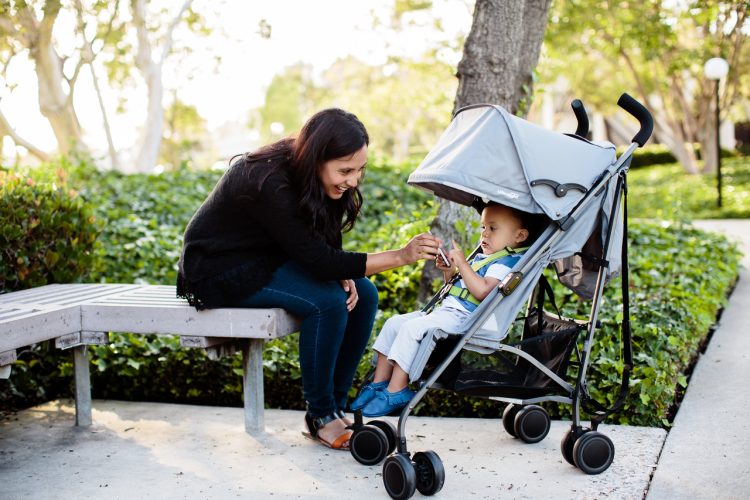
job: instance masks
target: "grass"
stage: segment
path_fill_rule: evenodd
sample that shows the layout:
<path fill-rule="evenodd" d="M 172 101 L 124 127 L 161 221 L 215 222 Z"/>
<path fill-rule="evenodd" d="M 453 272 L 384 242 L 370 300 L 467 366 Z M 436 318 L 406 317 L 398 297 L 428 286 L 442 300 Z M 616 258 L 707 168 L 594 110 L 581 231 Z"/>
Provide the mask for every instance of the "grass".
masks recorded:
<path fill-rule="evenodd" d="M 717 207 L 717 182 L 716 175 L 688 175 L 680 164 L 669 164 L 638 168 L 630 171 L 628 175 L 628 203 L 629 217 L 674 220 L 712 219 L 723 218 L 750 218 L 750 157 L 722 159 L 722 208 Z"/>

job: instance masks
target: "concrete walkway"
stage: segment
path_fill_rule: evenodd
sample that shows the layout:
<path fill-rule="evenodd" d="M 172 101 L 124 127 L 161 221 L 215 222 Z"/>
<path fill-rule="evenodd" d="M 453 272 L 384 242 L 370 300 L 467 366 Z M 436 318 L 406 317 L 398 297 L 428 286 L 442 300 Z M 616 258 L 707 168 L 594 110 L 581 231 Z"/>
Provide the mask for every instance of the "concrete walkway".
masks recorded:
<path fill-rule="evenodd" d="M 0 497 L 5 500 L 48 499 L 231 499 L 238 498 L 309 499 L 389 499 L 382 482 L 382 465 L 367 467 L 356 462 L 348 452 L 328 450 L 301 436 L 303 412 L 285 410 L 267 410 L 266 436 L 254 437 L 244 433 L 242 409 L 165 404 L 94 401 L 93 429 L 73 428 L 74 409 L 69 402 L 53 402 L 18 413 L 17 419 L 0 423 Z M 411 451 L 436 450 L 446 469 L 445 487 L 436 497 L 448 499 L 544 498 L 567 499 L 592 499 L 599 498 L 642 499 L 666 433 L 663 429 L 620 426 L 600 426 L 616 445 L 615 463 L 603 474 L 589 477 L 563 461 L 558 446 L 566 427 L 564 422 L 554 422 L 548 437 L 540 443 L 528 446 L 506 434 L 499 420 L 414 417 L 407 427 Z"/>
<path fill-rule="evenodd" d="M 73 428 L 74 410 L 70 401 L 55 401 L 24 411 L 0 423 L 0 499 L 51 498 L 163 499 L 294 498 L 386 498 L 380 466 L 362 467 L 348 453 L 327 450 L 301 436 L 302 412 L 268 409 L 265 435 L 252 437 L 244 433 L 242 409 L 95 400 L 91 429 Z M 699 226 L 711 230 L 718 228 L 745 239 L 745 269 L 706 354 L 699 360 L 670 436 L 663 429 L 604 425 L 599 428 L 613 440 L 616 450 L 615 463 L 601 475 L 587 476 L 563 461 L 558 445 L 568 423 L 555 421 L 547 439 L 529 446 L 507 435 L 498 419 L 409 418 L 408 432 L 410 451 L 433 450 L 440 455 L 446 471 L 445 486 L 437 498 L 492 498 L 619 499 L 746 498 L 750 483 L 750 427 L 744 415 L 750 378 L 750 335 L 743 326 L 750 324 L 750 221 L 710 221 Z"/>
<path fill-rule="evenodd" d="M 745 499 L 750 497 L 750 418 L 748 414 L 750 401 L 750 220 L 712 220 L 695 222 L 696 226 L 704 230 L 720 232 L 737 241 L 744 254 L 740 278 L 705 353 L 697 363 L 684 398 L 668 436 L 647 496 L 647 500 L 684 499 L 713 499 L 722 498 Z"/>

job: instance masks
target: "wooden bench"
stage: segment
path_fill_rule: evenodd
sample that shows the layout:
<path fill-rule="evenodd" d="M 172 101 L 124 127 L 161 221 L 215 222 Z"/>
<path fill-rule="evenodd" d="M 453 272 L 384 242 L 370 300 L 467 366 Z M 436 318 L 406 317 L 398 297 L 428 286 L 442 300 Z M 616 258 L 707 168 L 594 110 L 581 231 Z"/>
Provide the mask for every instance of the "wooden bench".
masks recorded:
<path fill-rule="evenodd" d="M 262 431 L 264 427 L 263 409 L 264 405 L 262 353 L 264 341 L 285 336 L 299 330 L 299 321 L 281 309 L 245 309 L 233 308 L 198 311 L 182 299 L 177 298 L 173 286 L 98 284 L 57 284 L 0 295 L 0 378 L 9 378 L 12 363 L 16 360 L 16 349 L 47 340 L 55 340 L 56 347 L 73 350 L 75 387 L 76 425 L 86 426 L 92 423 L 89 366 L 86 345 L 108 343 L 108 332 L 123 332 L 139 334 L 179 334 L 182 347 L 204 347 L 212 359 L 241 350 L 243 357 L 243 388 L 245 428 L 248 433 Z"/>

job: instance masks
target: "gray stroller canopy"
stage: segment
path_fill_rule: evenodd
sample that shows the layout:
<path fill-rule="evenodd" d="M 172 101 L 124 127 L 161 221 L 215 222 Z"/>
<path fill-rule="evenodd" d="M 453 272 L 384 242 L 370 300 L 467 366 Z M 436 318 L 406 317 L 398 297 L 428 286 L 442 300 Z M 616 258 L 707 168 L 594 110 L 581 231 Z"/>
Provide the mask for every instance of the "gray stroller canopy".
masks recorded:
<path fill-rule="evenodd" d="M 615 146 L 609 143 L 598 144 L 547 130 L 515 116 L 496 105 L 476 105 L 459 110 L 446 130 L 420 165 L 409 177 L 408 183 L 433 193 L 437 196 L 465 205 L 471 205 L 478 198 L 485 202 L 492 201 L 531 213 L 543 213 L 553 220 L 558 220 L 569 214 L 602 173 L 616 161 Z"/>

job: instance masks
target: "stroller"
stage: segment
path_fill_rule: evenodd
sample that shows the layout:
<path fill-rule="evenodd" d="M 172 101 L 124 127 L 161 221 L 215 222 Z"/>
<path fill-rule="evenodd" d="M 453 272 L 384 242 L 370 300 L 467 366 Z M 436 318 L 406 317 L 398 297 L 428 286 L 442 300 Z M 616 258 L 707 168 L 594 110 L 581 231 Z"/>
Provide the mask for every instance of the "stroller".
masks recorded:
<path fill-rule="evenodd" d="M 614 145 L 588 142 L 588 117 L 579 99 L 571 105 L 579 123 L 575 134 L 560 134 L 542 129 L 493 105 L 474 105 L 460 109 L 433 149 L 408 179 L 408 183 L 448 200 L 479 209 L 491 201 L 544 217 L 545 228 L 502 282 L 455 331 L 431 330 L 424 336 L 409 376 L 420 388 L 401 413 L 397 428 L 385 419 L 364 423 L 360 411 L 356 412 L 349 449 L 356 460 L 369 466 L 383 461 L 383 482 L 391 498 L 410 498 L 416 490 L 430 496 L 441 490 L 446 475 L 441 460 L 434 451 L 408 453 L 405 426 L 409 415 L 429 389 L 444 389 L 508 403 L 501 418 L 506 432 L 530 444 L 543 440 L 550 428 L 550 417 L 539 402 L 550 401 L 572 405 L 572 422 L 560 445 L 564 460 L 590 475 L 604 472 L 614 460 L 614 443 L 596 428 L 609 415 L 619 410 L 626 399 L 632 362 L 627 285 L 627 197 L 626 175 L 635 149 L 645 144 L 653 130 L 653 120 L 647 109 L 627 94 L 622 95 L 617 104 L 639 121 L 640 128 L 628 149 L 617 159 Z M 622 323 L 623 371 L 619 396 L 612 407 L 602 406 L 589 395 L 586 377 L 605 282 L 622 273 L 623 317 Z M 553 264 L 560 282 L 593 304 L 587 321 L 561 317 L 543 270 Z M 463 350 L 495 355 L 505 360 L 505 369 L 462 369 L 459 356 Z M 522 332 L 517 342 L 503 342 L 525 304 Z M 425 307 L 426 312 L 443 298 L 453 283 L 449 282 Z M 584 427 L 581 422 L 582 409 L 591 416 L 591 427 Z M 545 310 L 545 302 L 550 302 L 556 312 Z M 571 367 L 575 367 L 573 380 L 567 375 Z"/>

